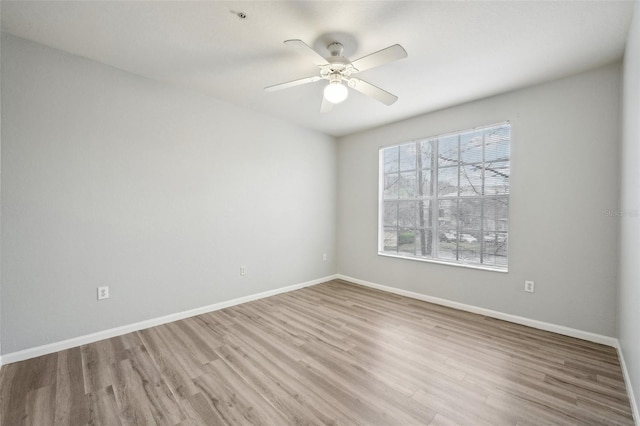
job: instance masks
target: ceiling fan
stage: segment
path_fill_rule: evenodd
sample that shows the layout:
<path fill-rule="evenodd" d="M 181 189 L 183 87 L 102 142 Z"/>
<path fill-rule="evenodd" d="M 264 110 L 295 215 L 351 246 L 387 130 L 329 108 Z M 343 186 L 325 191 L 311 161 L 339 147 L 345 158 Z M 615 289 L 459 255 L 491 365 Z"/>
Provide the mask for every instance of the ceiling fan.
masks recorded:
<path fill-rule="evenodd" d="M 334 105 L 343 101 L 348 97 L 348 90 L 347 86 L 373 98 L 387 105 L 392 105 L 398 98 L 394 95 L 361 79 L 352 77 L 353 74 L 407 57 L 407 53 L 403 47 L 398 44 L 393 45 L 371 54 L 358 59 L 352 62 L 342 56 L 343 46 L 340 42 L 332 42 L 327 46 L 330 56 L 326 58 L 322 56 L 301 40 L 295 39 L 283 42 L 288 46 L 292 47 L 302 54 L 305 55 L 319 67 L 319 75 L 304 78 L 270 86 L 264 89 L 269 92 L 327 79 L 329 83 L 325 86 L 320 112 L 329 112 Z"/>

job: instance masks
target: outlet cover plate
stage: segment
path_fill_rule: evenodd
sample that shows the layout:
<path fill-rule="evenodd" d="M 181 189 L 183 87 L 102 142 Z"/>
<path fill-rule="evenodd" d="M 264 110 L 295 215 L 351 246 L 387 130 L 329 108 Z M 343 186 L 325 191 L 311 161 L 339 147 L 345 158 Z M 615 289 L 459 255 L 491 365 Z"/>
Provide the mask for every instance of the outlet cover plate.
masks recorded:
<path fill-rule="evenodd" d="M 534 293 L 535 291 L 535 286 L 534 281 L 525 281 L 525 289 L 524 287 L 525 292 Z"/>
<path fill-rule="evenodd" d="M 97 288 L 97 294 L 98 300 L 101 300 L 109 298 L 109 287 L 107 286 L 102 286 Z"/>

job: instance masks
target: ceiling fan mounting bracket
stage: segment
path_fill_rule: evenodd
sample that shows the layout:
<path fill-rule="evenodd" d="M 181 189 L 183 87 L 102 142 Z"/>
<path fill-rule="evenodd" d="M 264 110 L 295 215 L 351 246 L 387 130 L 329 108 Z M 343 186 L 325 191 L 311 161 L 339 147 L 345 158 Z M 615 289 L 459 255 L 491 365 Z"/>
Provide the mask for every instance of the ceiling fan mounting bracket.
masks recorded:
<path fill-rule="evenodd" d="M 327 48 L 329 52 L 332 57 L 339 56 L 341 56 L 344 48 L 342 44 L 338 42 L 331 42 L 327 47 Z"/>

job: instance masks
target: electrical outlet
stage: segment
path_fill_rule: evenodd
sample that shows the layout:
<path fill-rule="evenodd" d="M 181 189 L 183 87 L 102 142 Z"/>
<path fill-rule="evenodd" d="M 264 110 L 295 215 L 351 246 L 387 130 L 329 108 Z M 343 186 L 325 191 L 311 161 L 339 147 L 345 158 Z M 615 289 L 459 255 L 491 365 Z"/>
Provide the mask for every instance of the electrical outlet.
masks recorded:
<path fill-rule="evenodd" d="M 322 260 L 323 262 L 327 261 L 328 258 L 326 253 L 323 253 L 322 256 Z"/>
<path fill-rule="evenodd" d="M 535 286 L 534 281 L 525 281 L 525 286 L 524 288 L 525 292 L 535 293 Z"/>
<path fill-rule="evenodd" d="M 246 267 L 242 266 L 241 268 L 240 266 L 240 274 L 241 276 L 245 276 L 247 272 Z"/>
<path fill-rule="evenodd" d="M 97 287 L 97 296 L 98 300 L 101 300 L 109 298 L 109 287 L 107 286 Z"/>

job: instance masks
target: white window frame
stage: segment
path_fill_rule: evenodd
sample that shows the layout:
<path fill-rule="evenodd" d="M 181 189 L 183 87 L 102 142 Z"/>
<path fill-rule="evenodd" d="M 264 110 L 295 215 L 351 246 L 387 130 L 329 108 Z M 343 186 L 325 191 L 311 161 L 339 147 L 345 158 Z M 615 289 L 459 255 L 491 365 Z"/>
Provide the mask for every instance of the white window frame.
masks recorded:
<path fill-rule="evenodd" d="M 460 188 L 460 167 L 472 164 L 463 162 L 461 158 L 460 145 L 460 136 L 472 132 L 485 131 L 490 129 L 507 127 L 509 134 L 509 145 L 508 164 L 510 169 L 511 160 L 510 149 L 513 140 L 510 121 L 489 125 L 422 138 L 382 147 L 379 150 L 378 239 L 378 254 L 382 256 L 459 266 L 502 272 L 508 272 L 508 223 L 509 219 L 508 208 L 510 190 L 503 194 L 461 195 L 438 195 L 439 184 L 438 179 L 440 169 L 444 168 L 434 160 L 437 167 L 432 176 L 436 178 L 432 185 L 435 191 L 428 196 L 408 198 L 399 197 L 396 202 L 399 210 L 401 201 L 416 202 L 422 201 L 431 201 L 431 223 L 427 224 L 431 230 L 431 242 L 432 256 L 395 251 L 385 251 L 385 221 L 384 217 L 385 189 L 385 176 L 394 174 L 385 172 L 385 164 L 384 153 L 386 149 L 395 148 L 427 141 L 439 140 L 458 136 L 458 155 L 456 167 L 458 175 L 458 192 Z M 459 223 L 456 230 L 456 260 L 440 257 L 439 252 L 439 244 L 441 232 L 439 201 L 452 200 L 459 206 L 460 200 L 480 200 L 483 206 L 484 200 L 501 199 L 506 200 L 507 204 L 506 231 L 488 231 L 483 228 L 485 223 L 484 208 L 481 208 L 479 241 L 480 247 L 479 254 L 480 258 L 478 262 L 461 260 L 457 257 L 460 251 L 459 244 L 461 232 Z M 502 234 L 504 239 L 505 265 L 498 265 L 484 262 L 483 258 L 485 246 L 488 242 L 484 238 L 485 232 L 492 232 L 496 241 Z M 483 136 L 481 166 L 486 169 L 487 161 L 485 155 L 486 141 Z M 439 156 L 438 150 L 439 143 L 434 148 L 433 156 L 438 160 Z M 400 244 L 400 234 L 396 232 L 396 247 Z M 415 238 L 415 231 L 420 230 L 419 226 L 415 225 L 412 230 Z M 408 169 L 398 171 L 398 174 L 412 172 Z M 484 188 L 485 173 L 482 179 Z M 418 171 L 416 166 L 413 171 Z M 394 201 L 392 198 L 386 201 Z"/>

